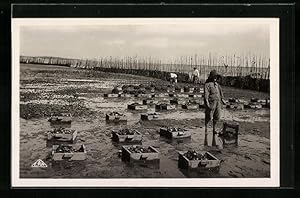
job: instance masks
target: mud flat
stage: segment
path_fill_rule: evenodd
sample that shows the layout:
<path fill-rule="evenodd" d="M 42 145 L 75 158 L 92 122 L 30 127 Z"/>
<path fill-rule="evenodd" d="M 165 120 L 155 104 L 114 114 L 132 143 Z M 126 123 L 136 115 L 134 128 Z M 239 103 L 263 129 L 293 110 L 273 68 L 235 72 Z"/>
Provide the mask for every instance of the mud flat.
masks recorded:
<path fill-rule="evenodd" d="M 159 84 L 170 83 L 165 81 L 150 78 L 124 74 L 105 73 L 98 71 L 92 71 L 63 67 L 39 65 L 21 65 L 20 120 L 20 177 L 25 178 L 174 178 L 197 177 L 223 177 L 227 178 L 240 177 L 254 178 L 259 177 L 270 177 L 270 110 L 265 108 L 256 110 L 252 109 L 236 110 L 224 109 L 221 119 L 225 121 L 235 121 L 240 123 L 238 146 L 227 146 L 222 150 L 218 151 L 212 147 L 204 146 L 204 108 L 196 111 L 187 111 L 181 108 L 175 111 L 161 113 L 158 120 L 140 121 L 141 113 L 127 110 L 127 104 L 142 103 L 142 98 L 104 98 L 103 94 L 108 92 L 117 85 L 128 84 L 154 83 Z M 122 125 L 112 125 L 105 122 L 106 114 L 113 111 L 120 112 L 126 116 L 128 128 L 138 130 L 143 136 L 143 145 L 151 146 L 160 151 L 160 157 L 159 168 L 154 169 L 141 166 L 133 166 L 123 162 L 118 155 L 122 145 L 114 144 L 111 138 L 111 131 L 122 129 Z M 45 132 L 51 128 L 48 118 L 54 112 L 71 113 L 73 117 L 72 122 L 72 129 L 78 131 L 76 145 L 85 144 L 87 151 L 87 155 L 85 161 L 56 164 L 52 163 L 50 154 L 52 147 L 46 144 Z M 203 150 L 208 151 L 221 160 L 219 172 L 205 175 L 191 175 L 178 168 L 178 152 L 188 150 Z M 167 126 L 185 128 L 191 130 L 191 139 L 187 141 L 173 141 L 159 136 L 159 128 Z M 252 91 L 223 87 L 225 98 L 238 98 L 251 99 L 252 97 L 267 98 L 269 94 Z M 49 167 L 42 169 L 30 168 L 37 159 L 42 159 Z M 155 107 L 149 107 L 144 113 L 155 113 Z M 222 121 L 217 126 L 219 131 L 222 127 Z M 211 135 L 208 135 L 208 142 L 211 142 Z"/>

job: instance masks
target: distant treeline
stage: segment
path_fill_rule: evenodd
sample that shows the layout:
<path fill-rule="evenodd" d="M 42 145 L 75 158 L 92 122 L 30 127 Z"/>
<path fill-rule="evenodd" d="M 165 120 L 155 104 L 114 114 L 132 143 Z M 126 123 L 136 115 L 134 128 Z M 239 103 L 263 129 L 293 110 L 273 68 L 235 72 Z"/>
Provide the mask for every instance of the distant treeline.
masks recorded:
<path fill-rule="evenodd" d="M 74 59 L 55 57 L 43 57 L 21 56 L 19 61 L 22 63 L 36 64 L 57 65 L 86 69 L 91 69 L 103 71 L 126 73 L 134 74 L 158 78 L 165 80 L 170 72 L 174 72 L 178 74 L 178 82 L 186 82 L 190 79 L 190 75 L 194 67 L 198 68 L 200 74 L 200 78 L 202 82 L 206 79 L 210 71 L 214 69 L 223 76 L 222 83 L 223 85 L 268 92 L 269 90 L 269 74 L 270 70 L 269 59 L 255 56 L 247 56 L 242 58 L 236 58 L 235 55 L 231 57 L 215 58 L 209 58 L 192 56 L 188 57 L 182 57 L 176 61 L 170 61 L 167 63 L 163 63 L 159 60 L 149 58 L 127 57 L 122 59 L 109 57 L 110 58 L 103 58 L 96 60 L 90 60 Z"/>

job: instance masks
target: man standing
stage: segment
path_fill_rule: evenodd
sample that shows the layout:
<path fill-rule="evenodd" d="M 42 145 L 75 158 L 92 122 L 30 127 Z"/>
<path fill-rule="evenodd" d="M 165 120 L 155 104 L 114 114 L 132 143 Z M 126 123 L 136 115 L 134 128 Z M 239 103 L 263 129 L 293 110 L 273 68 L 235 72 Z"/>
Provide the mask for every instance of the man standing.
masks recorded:
<path fill-rule="evenodd" d="M 221 87 L 217 82 L 218 78 L 222 77 L 218 74 L 217 74 L 216 70 L 212 70 L 210 73 L 208 78 L 205 83 L 204 90 L 204 94 L 205 114 L 205 135 L 206 137 L 208 133 L 207 130 L 207 126 L 208 124 L 212 119 L 213 123 L 213 140 L 212 145 L 215 146 L 216 144 L 215 135 L 217 134 L 216 131 L 216 125 L 218 120 L 220 120 L 221 114 L 222 103 L 225 104 L 224 98 L 223 97 L 223 93 Z M 207 141 L 205 144 L 207 145 Z"/>
<path fill-rule="evenodd" d="M 199 70 L 195 67 L 194 66 L 193 77 L 193 83 L 196 83 L 194 84 L 198 83 L 200 77 Z"/>

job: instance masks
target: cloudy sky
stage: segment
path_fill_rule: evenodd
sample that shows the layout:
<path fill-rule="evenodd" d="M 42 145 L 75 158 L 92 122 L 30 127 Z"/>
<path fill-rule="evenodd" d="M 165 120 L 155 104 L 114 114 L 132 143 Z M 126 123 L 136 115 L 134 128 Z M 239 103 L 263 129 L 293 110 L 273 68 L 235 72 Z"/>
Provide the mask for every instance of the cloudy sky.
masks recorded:
<path fill-rule="evenodd" d="M 236 53 L 240 54 L 247 53 L 255 53 L 269 57 L 269 26 L 262 24 L 222 24 L 177 24 L 115 25 L 77 26 L 25 26 L 21 28 L 20 35 L 20 54 L 31 56 L 54 56 L 70 58 L 96 58 L 113 56 L 114 57 L 136 56 L 143 57 L 150 57 L 166 60 L 195 54 L 206 55 L 210 52 L 218 56 Z"/>

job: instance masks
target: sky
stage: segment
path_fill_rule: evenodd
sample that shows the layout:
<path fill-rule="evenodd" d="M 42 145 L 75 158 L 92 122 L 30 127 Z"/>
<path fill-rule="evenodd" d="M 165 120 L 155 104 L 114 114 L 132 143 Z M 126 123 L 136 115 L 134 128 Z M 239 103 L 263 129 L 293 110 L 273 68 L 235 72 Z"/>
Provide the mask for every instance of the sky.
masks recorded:
<path fill-rule="evenodd" d="M 166 60 L 177 58 L 181 56 L 202 55 L 206 56 L 210 52 L 218 56 L 235 53 L 239 54 L 254 53 L 264 56 L 269 57 L 270 46 L 269 35 L 269 26 L 266 24 L 241 24 L 219 23 L 217 24 L 136 24 L 132 25 L 128 24 L 116 25 L 74 26 L 67 25 L 65 26 L 33 26 L 23 26 L 20 31 L 20 54 L 27 56 L 52 56 L 70 58 L 87 58 L 91 59 L 105 57 L 124 57 L 128 56 L 151 57 L 155 59 Z"/>

